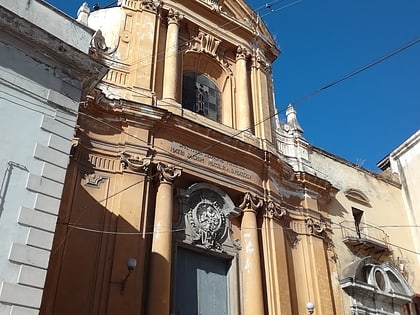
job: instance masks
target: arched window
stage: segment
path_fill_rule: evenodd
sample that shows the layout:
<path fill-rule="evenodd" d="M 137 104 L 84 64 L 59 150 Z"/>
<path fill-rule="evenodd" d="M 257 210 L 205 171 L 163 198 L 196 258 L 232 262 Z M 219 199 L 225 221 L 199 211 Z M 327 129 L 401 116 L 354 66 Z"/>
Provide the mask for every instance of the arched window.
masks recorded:
<path fill-rule="evenodd" d="M 220 112 L 221 94 L 217 86 L 205 75 L 195 72 L 184 72 L 183 76 L 182 95 L 182 104 L 183 108 L 187 109 L 219 122 L 221 118 Z"/>

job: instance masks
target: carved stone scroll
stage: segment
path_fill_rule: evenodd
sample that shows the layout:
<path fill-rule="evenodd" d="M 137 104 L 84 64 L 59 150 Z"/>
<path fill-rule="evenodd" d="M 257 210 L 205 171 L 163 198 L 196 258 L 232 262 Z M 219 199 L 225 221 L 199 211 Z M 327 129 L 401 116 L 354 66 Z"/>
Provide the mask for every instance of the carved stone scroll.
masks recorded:
<path fill-rule="evenodd" d="M 243 201 L 239 207 L 244 211 L 252 211 L 256 213 L 262 208 L 263 204 L 263 200 L 259 198 L 255 195 L 253 195 L 249 192 L 245 193 Z"/>
<path fill-rule="evenodd" d="M 247 59 L 250 55 L 249 51 L 245 48 L 241 47 L 243 46 L 238 46 L 237 49 L 236 56 L 236 60 L 243 59 Z"/>
<path fill-rule="evenodd" d="M 267 214 L 269 218 L 273 218 L 281 219 L 286 216 L 287 212 L 286 208 L 285 208 L 271 200 L 269 200 L 266 206 L 266 208 Z"/>
<path fill-rule="evenodd" d="M 144 158 L 134 157 L 127 153 L 123 152 L 121 155 L 120 160 L 122 165 L 124 169 L 129 169 L 136 172 L 147 171 L 149 166 L 150 166 L 152 157 L 150 156 Z"/>
<path fill-rule="evenodd" d="M 162 1 L 158 0 L 142 0 L 141 3 L 141 7 L 143 10 L 147 10 L 153 12 L 157 12 L 162 5 Z"/>
<path fill-rule="evenodd" d="M 157 165 L 157 169 L 159 173 L 159 177 L 160 181 L 172 182 L 173 181 L 178 177 L 181 175 L 181 169 L 176 167 L 172 165 L 166 165 L 162 163 L 158 163 Z"/>
<path fill-rule="evenodd" d="M 326 228 L 326 224 L 323 222 L 319 220 L 314 220 L 313 218 L 309 217 L 308 216 L 305 220 L 306 227 L 308 228 L 311 234 L 315 234 L 320 235 L 324 232 Z"/>
<path fill-rule="evenodd" d="M 168 24 L 175 24 L 179 25 L 179 22 L 182 20 L 183 16 L 178 13 L 180 12 L 172 10 L 171 8 L 168 12 L 168 18 L 167 16 L 168 22 Z"/>

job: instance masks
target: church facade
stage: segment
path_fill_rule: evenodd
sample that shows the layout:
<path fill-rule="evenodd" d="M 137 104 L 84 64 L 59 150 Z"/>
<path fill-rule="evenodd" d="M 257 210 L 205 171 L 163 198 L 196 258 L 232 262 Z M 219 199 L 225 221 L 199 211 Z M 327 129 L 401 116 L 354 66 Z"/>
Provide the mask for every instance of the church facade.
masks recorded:
<path fill-rule="evenodd" d="M 338 236 L 336 228 L 342 218 L 354 220 L 357 215 L 339 207 L 345 199 L 360 203 L 362 210 L 373 201 L 357 187 L 340 187 L 341 178 L 321 175 L 325 154 L 312 148 L 304 139 L 293 108 L 288 109 L 286 123 L 278 122 L 274 104 L 271 65 L 280 53 L 262 20 L 242 1 L 187 0 L 162 2 L 158 0 L 123 0 L 118 6 L 90 11 L 86 4 L 79 9 L 78 20 L 96 31 L 91 42 L 91 55 L 105 63 L 110 69 L 105 77 L 81 103 L 74 144 L 66 177 L 41 308 L 41 314 L 231 314 L 307 314 L 315 304 L 315 314 L 367 314 L 377 306 L 366 305 L 365 297 L 381 289 L 380 299 L 396 293 L 398 297 L 381 305 L 384 314 L 409 314 L 413 292 L 406 278 L 395 268 L 392 248 L 382 258 L 372 253 L 356 256 L 352 251 L 360 240 Z M 398 195 L 398 186 L 375 178 L 380 185 Z M 336 162 L 346 173 L 348 164 Z M 337 252 L 337 245 L 350 247 Z"/>

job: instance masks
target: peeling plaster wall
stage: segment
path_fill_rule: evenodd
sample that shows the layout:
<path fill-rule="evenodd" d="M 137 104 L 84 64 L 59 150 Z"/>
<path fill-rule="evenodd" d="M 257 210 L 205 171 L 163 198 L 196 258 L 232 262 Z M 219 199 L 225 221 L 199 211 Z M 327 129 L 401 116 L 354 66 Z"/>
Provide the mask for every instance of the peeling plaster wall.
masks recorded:
<path fill-rule="evenodd" d="M 410 233 L 407 227 L 411 224 L 406 214 L 406 209 L 400 184 L 392 184 L 380 178 L 380 176 L 320 151 L 314 149 L 310 155 L 310 160 L 316 175 L 331 182 L 339 191 L 334 199 L 328 205 L 329 213 L 333 223 L 333 238 L 334 248 L 337 260 L 338 281 L 342 270 L 351 262 L 357 259 L 343 242 L 343 234 L 339 224 L 344 221 L 354 222 L 352 207 L 363 211 L 362 222 L 377 226 L 387 234 L 392 251 L 391 259 L 396 265 L 400 259 L 405 263 L 407 281 L 415 291 L 419 289 L 420 279 L 415 273 L 418 268 L 417 258 L 415 254 L 403 249 L 415 250 L 415 240 L 410 237 Z M 345 192 L 350 189 L 354 189 L 363 193 L 369 199 L 369 204 L 363 204 L 345 196 Z"/>

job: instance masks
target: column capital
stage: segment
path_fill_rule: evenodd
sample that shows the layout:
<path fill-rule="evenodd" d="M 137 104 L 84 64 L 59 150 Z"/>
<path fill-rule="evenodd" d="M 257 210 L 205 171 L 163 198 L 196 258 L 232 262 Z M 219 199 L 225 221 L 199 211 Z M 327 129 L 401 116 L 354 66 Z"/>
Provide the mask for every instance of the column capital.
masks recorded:
<path fill-rule="evenodd" d="M 141 3 L 141 7 L 143 10 L 147 10 L 155 13 L 160 9 L 162 5 L 162 1 L 160 0 L 142 0 Z"/>
<path fill-rule="evenodd" d="M 276 218 L 281 219 L 285 217 L 287 213 L 287 211 L 285 207 L 283 207 L 279 204 L 270 199 L 266 204 L 265 210 L 266 208 L 267 216 L 270 218 Z"/>
<path fill-rule="evenodd" d="M 326 224 L 322 220 L 313 218 L 308 216 L 308 217 L 305 218 L 305 224 L 310 233 L 310 234 L 321 235 L 326 229 Z"/>
<path fill-rule="evenodd" d="M 173 165 L 166 165 L 160 162 L 157 165 L 157 170 L 159 173 L 159 178 L 160 182 L 172 182 L 178 177 L 181 175 L 181 169 L 176 167 Z"/>
<path fill-rule="evenodd" d="M 245 48 L 239 45 L 237 48 L 236 55 L 236 61 L 241 60 L 246 60 L 250 55 L 249 51 Z"/>
<path fill-rule="evenodd" d="M 252 212 L 256 213 L 262 208 L 263 204 L 263 200 L 257 196 L 256 195 L 252 195 L 250 192 L 246 192 L 243 199 L 242 203 L 238 206 L 242 209 L 243 212 Z"/>
<path fill-rule="evenodd" d="M 183 16 L 184 15 L 179 14 L 179 12 L 178 11 L 174 11 L 171 7 L 168 12 L 168 18 L 167 16 L 168 22 L 168 24 L 174 24 L 179 25 L 179 22 L 182 20 Z"/>

